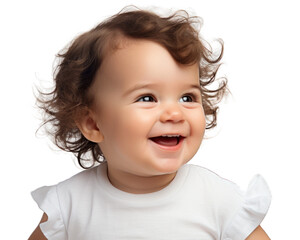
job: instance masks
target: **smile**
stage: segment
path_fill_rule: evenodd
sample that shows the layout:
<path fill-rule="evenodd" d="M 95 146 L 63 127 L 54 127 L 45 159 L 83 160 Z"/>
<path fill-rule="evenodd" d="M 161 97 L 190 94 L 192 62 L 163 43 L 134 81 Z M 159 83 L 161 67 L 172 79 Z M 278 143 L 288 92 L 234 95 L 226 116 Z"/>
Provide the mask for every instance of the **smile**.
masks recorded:
<path fill-rule="evenodd" d="M 165 150 L 177 150 L 180 148 L 181 144 L 185 137 L 184 137 L 180 135 L 163 135 L 159 136 L 150 138 L 150 140 L 161 148 Z"/>

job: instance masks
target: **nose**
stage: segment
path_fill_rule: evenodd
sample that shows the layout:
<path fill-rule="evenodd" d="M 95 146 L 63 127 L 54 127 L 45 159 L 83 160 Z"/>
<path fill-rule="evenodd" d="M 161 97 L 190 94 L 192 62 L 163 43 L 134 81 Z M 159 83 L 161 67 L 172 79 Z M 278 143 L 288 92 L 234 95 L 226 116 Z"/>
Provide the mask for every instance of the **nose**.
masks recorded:
<path fill-rule="evenodd" d="M 178 103 L 164 103 L 162 107 L 162 112 L 160 116 L 160 121 L 164 123 L 165 122 L 175 122 L 175 123 L 183 121 L 184 119 L 183 113 Z"/>

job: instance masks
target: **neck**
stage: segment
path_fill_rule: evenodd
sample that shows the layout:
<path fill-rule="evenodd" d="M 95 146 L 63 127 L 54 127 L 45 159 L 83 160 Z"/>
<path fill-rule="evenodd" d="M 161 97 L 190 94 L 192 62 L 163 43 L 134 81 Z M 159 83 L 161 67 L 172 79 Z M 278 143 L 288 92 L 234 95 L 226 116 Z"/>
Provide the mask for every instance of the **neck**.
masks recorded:
<path fill-rule="evenodd" d="M 113 186 L 125 192 L 136 194 L 143 194 L 155 192 L 160 190 L 164 188 L 170 184 L 176 175 L 176 171 L 175 173 L 153 176 L 140 176 L 131 174 L 126 172 L 118 171 L 119 172 L 111 171 L 108 167 L 108 176 L 109 180 Z"/>

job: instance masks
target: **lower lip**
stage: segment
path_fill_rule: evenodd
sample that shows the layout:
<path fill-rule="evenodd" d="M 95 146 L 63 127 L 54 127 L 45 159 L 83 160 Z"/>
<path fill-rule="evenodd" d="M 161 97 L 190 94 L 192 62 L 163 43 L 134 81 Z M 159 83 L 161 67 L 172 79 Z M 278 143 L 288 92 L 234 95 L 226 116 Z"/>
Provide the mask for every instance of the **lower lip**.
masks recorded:
<path fill-rule="evenodd" d="M 181 137 L 178 144 L 173 146 L 167 146 L 158 144 L 155 142 L 151 140 L 149 141 L 151 142 L 156 146 L 163 150 L 172 152 L 177 151 L 180 149 L 185 138 Z"/>

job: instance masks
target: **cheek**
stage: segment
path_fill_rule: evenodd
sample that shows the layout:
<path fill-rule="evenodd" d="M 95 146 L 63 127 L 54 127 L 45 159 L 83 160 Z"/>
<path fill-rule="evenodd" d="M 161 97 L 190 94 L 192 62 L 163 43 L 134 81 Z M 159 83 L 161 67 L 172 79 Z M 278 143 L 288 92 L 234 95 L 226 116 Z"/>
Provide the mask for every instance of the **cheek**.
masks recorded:
<path fill-rule="evenodd" d="M 204 135 L 206 124 L 205 116 L 202 110 L 192 115 L 192 118 L 190 119 L 191 129 L 191 137 L 192 138 L 188 139 L 187 144 L 189 149 L 187 153 L 188 159 L 190 159 L 195 155 L 199 148 L 202 142 Z"/>
<path fill-rule="evenodd" d="M 116 141 L 123 141 L 124 144 L 126 144 L 125 140 L 130 141 L 136 138 L 146 137 L 152 126 L 152 122 L 153 122 L 152 118 L 143 111 L 138 111 L 138 110 L 127 107 L 118 108 L 114 107 L 110 111 L 106 111 L 103 123 L 103 133 L 107 135 L 108 138 L 112 138 Z"/>
<path fill-rule="evenodd" d="M 114 114 L 110 115 L 113 119 L 109 122 L 108 120 L 107 124 L 109 124 L 109 132 L 105 128 L 106 134 L 106 144 L 115 155 L 124 158 L 124 159 L 128 157 L 132 158 L 133 156 L 141 154 L 146 148 L 148 141 L 148 135 L 152 125 L 151 117 L 147 116 L 144 111 L 134 111 L 129 108 L 124 108 Z"/>
<path fill-rule="evenodd" d="M 200 121 L 198 121 L 199 126 L 202 136 L 203 137 L 206 127 L 206 120 L 204 112 L 204 110 L 201 114 Z"/>
<path fill-rule="evenodd" d="M 149 132 L 152 126 L 153 118 L 151 116 L 141 109 L 132 109 L 129 107 L 121 111 L 120 122 L 116 124 L 120 124 L 119 128 L 123 131 L 120 134 L 123 132 L 130 135 L 129 137 L 143 137 L 147 136 L 148 132 Z"/>
<path fill-rule="evenodd" d="M 114 140 L 115 136 L 119 130 L 118 128 L 119 128 L 120 117 L 118 114 L 118 112 L 114 106 L 106 106 L 105 108 L 101 108 L 105 110 L 100 111 L 97 113 L 98 117 L 98 121 L 100 130 L 104 136 L 105 141 L 107 141 Z"/>
<path fill-rule="evenodd" d="M 206 121 L 204 111 L 201 109 L 199 109 L 199 111 L 191 116 L 192 131 L 192 135 L 201 142 L 203 138 L 206 126 Z"/>

